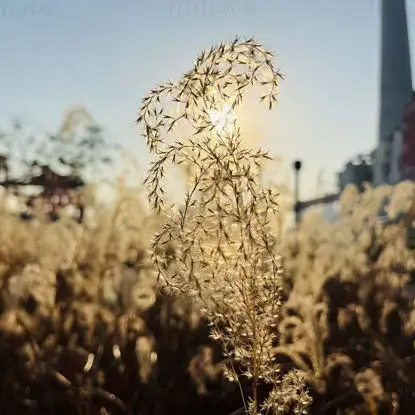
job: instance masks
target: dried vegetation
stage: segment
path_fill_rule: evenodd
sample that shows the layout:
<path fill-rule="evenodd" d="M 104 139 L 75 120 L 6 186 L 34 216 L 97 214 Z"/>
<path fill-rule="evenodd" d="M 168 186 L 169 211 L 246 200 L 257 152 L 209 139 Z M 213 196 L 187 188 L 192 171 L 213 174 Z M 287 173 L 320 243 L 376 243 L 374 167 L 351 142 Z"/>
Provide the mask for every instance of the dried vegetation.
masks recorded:
<path fill-rule="evenodd" d="M 384 186 L 360 194 L 350 186 L 341 197 L 341 218 L 335 223 L 327 223 L 317 216 L 305 217 L 298 231 L 281 235 L 272 216 L 278 213 L 278 193 L 261 185 L 262 165 L 270 157 L 265 151 L 245 148 L 232 112 L 241 104 L 244 91 L 251 86 L 265 90 L 261 97 L 270 109 L 275 101 L 281 74 L 274 69 L 272 55 L 253 39 L 236 40 L 200 54 L 192 69 L 177 81 L 158 86 L 143 101 L 138 120 L 154 158 L 146 178 L 154 213 L 145 211 L 137 194 L 120 189 L 118 200 L 110 210 L 98 211 L 93 223 L 80 224 L 68 219 L 52 223 L 41 217 L 31 222 L 23 222 L 0 206 L 0 358 L 2 362 L 0 412 L 6 414 L 242 414 L 408 414 L 415 404 L 414 342 L 415 338 L 414 284 L 415 257 L 407 245 L 407 233 L 415 218 L 415 185 L 406 181 L 394 187 Z M 163 179 L 170 165 L 185 165 L 189 188 L 180 207 L 167 206 Z M 184 122 L 193 130 L 185 137 L 174 133 L 179 123 Z M 389 219 L 379 223 L 379 212 Z"/>
<path fill-rule="evenodd" d="M 286 236 L 281 247 L 286 273 L 286 300 L 280 325 L 279 359 L 289 365 L 300 368 L 315 392 L 314 406 L 316 413 L 409 414 L 415 402 L 415 365 L 414 287 L 415 256 L 410 247 L 409 232 L 415 218 L 415 185 L 411 182 L 403 182 L 395 186 L 368 187 L 362 195 L 352 185 L 343 192 L 340 202 L 341 219 L 333 225 L 314 215 L 305 218 L 298 232 Z"/>

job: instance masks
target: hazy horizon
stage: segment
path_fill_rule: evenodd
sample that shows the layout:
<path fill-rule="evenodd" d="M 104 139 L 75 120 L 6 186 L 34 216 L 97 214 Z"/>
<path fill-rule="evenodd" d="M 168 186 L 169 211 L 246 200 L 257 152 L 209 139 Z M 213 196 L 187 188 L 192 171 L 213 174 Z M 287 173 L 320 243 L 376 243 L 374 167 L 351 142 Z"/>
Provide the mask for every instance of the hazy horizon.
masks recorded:
<path fill-rule="evenodd" d="M 0 0 L 0 51 L 5 58 L 2 63 L 0 117 L 4 121 L 19 116 L 25 124 L 52 132 L 59 126 L 64 112 L 73 105 L 84 105 L 111 136 L 137 156 L 144 170 L 148 159 L 145 143 L 134 122 L 142 98 L 155 84 L 176 78 L 190 67 L 199 53 L 213 44 L 233 39 L 236 34 L 245 37 L 253 36 L 266 47 L 275 52 L 277 65 L 287 77 L 281 84 L 279 103 L 271 113 L 255 105 L 244 123 L 250 124 L 264 147 L 290 163 L 295 158 L 303 159 L 304 165 L 301 194 L 303 198 L 314 197 L 318 170 L 324 167 L 327 192 L 332 188 L 335 180 L 334 174 L 350 158 L 360 152 L 371 150 L 376 143 L 377 127 L 380 32 L 379 2 L 375 0 L 352 0 L 348 1 L 314 0 L 213 1 L 201 0 L 197 8 L 190 0 L 160 0 L 148 2 L 104 0 L 38 1 Z M 407 6 L 412 56 L 412 71 L 414 75 L 415 20 L 415 1 L 409 1 Z"/>

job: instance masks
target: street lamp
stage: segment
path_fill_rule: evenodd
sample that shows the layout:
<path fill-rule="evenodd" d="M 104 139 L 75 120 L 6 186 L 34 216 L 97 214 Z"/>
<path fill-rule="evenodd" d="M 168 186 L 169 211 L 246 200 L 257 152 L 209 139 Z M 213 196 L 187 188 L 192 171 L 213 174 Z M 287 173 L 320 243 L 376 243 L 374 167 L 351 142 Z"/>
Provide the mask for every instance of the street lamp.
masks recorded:
<path fill-rule="evenodd" d="M 295 177 L 295 202 L 294 206 L 295 214 L 296 226 L 298 226 L 300 219 L 300 211 L 299 190 L 299 173 L 302 167 L 302 162 L 299 160 L 295 160 L 293 164 L 294 171 Z"/>

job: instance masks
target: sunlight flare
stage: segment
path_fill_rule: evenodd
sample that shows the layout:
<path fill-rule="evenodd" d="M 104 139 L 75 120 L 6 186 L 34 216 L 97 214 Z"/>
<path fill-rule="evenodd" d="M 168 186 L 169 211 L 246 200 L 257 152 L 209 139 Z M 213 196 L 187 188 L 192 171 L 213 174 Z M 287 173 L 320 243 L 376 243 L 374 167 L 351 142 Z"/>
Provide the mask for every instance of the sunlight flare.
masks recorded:
<path fill-rule="evenodd" d="M 234 122 L 236 118 L 235 114 L 231 106 L 227 104 L 225 104 L 218 108 L 212 109 L 208 112 L 210 121 L 218 134 L 227 133 L 231 133 L 234 126 Z"/>

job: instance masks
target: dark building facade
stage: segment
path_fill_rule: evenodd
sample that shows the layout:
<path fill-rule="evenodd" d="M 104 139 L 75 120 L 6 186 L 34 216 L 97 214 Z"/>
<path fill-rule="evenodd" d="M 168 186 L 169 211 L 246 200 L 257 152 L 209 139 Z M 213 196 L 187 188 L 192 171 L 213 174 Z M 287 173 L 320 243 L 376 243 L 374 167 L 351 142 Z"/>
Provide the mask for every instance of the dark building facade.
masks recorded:
<path fill-rule="evenodd" d="M 374 183 L 378 185 L 389 181 L 384 172 L 388 172 L 388 154 L 390 154 L 391 138 L 400 125 L 405 108 L 411 100 L 412 92 L 412 84 L 408 27 L 405 0 L 382 0 L 381 13 L 381 72 L 380 95 L 379 125 L 377 154 L 374 166 Z"/>
<path fill-rule="evenodd" d="M 338 175 L 338 186 L 341 193 L 348 184 L 353 184 L 357 186 L 362 191 L 364 183 L 373 183 L 373 165 L 371 156 L 367 157 L 361 156 L 355 160 L 349 161 L 344 168 Z"/>
<path fill-rule="evenodd" d="M 410 104 L 406 107 L 403 118 L 402 123 L 403 148 L 402 155 L 402 167 L 403 179 L 415 180 L 415 93 L 413 93 L 412 100 Z"/>

